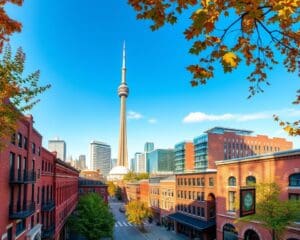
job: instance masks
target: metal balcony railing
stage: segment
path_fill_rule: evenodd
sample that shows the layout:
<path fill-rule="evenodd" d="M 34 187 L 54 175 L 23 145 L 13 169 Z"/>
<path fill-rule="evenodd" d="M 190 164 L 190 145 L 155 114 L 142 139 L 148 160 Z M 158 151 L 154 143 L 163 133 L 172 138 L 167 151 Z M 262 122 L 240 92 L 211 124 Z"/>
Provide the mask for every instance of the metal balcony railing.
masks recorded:
<path fill-rule="evenodd" d="M 16 169 L 18 170 L 11 169 L 10 172 L 10 183 L 15 184 L 33 183 L 36 182 L 36 172 L 33 170 L 28 170 L 24 169 L 23 171 L 20 169 Z"/>
<path fill-rule="evenodd" d="M 50 200 L 46 202 L 42 202 L 42 211 L 51 211 L 55 208 L 55 204 L 54 200 Z"/>
<path fill-rule="evenodd" d="M 12 219 L 22 219 L 26 218 L 34 213 L 35 209 L 35 202 L 23 203 L 22 205 L 19 201 L 16 205 L 10 204 L 9 209 L 9 218 Z"/>
<path fill-rule="evenodd" d="M 47 227 L 43 227 L 42 230 L 42 239 L 48 239 L 53 237 L 55 232 L 55 226 L 54 225 Z"/>

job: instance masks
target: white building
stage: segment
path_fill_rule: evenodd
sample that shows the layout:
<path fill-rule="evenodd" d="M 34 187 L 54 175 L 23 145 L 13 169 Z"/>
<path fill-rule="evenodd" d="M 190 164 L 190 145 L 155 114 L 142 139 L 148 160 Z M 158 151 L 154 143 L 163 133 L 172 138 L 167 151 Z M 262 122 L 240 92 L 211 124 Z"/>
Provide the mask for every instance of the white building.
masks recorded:
<path fill-rule="evenodd" d="M 66 161 L 66 142 L 63 140 L 55 139 L 57 140 L 49 140 L 48 143 L 48 150 L 51 152 L 57 152 L 57 158 L 62 159 L 60 160 Z"/>
<path fill-rule="evenodd" d="M 107 144 L 102 142 L 96 141 L 92 141 L 90 144 L 90 154 L 91 166 L 92 170 L 96 170 L 95 171 L 99 169 L 103 176 L 106 177 L 108 174 L 110 170 L 111 153 L 111 149 L 110 145 Z"/>
<path fill-rule="evenodd" d="M 135 158 L 136 166 L 136 172 L 138 173 L 142 173 L 146 172 L 146 166 L 145 155 L 142 153 L 135 153 L 135 157 L 133 158 Z"/>

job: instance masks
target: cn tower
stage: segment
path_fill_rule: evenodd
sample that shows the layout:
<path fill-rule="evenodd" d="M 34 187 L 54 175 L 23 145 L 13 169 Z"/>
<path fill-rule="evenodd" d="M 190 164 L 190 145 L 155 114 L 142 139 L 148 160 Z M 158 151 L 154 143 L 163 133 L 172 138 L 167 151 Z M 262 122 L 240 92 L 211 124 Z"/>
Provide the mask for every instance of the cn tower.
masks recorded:
<path fill-rule="evenodd" d="M 127 168 L 128 166 L 128 161 L 127 140 L 126 119 L 126 100 L 129 94 L 129 88 L 127 87 L 126 80 L 126 58 L 125 47 L 125 43 L 124 41 L 123 49 L 123 53 L 122 72 L 122 78 L 121 83 L 118 89 L 118 94 L 120 98 L 121 102 L 120 115 L 120 129 L 119 138 L 118 159 L 118 166 L 123 166 Z"/>

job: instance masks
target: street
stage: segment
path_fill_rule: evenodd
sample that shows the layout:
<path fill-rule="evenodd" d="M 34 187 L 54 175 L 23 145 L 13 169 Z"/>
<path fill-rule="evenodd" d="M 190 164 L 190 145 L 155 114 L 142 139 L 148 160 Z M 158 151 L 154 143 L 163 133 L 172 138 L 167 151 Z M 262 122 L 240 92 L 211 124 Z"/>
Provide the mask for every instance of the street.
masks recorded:
<path fill-rule="evenodd" d="M 119 208 L 125 204 L 114 200 L 110 200 L 109 203 L 112 212 L 116 220 L 114 230 L 114 239 L 117 240 L 173 240 L 187 240 L 185 237 L 166 230 L 162 227 L 157 226 L 154 224 L 145 223 L 145 227 L 147 231 L 146 233 L 141 233 L 137 228 L 137 227 L 127 221 L 125 214 L 119 211 Z"/>

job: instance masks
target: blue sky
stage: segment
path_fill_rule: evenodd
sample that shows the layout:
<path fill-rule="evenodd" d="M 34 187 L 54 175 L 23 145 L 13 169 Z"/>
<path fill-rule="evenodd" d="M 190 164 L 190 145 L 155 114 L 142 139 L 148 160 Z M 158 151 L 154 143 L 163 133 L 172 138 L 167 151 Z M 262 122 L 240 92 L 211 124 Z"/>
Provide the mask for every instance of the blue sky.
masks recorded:
<path fill-rule="evenodd" d="M 69 0 L 60 1 L 56 0 L 31 1 L 26 0 L 22 8 L 8 7 L 9 14 L 23 23 L 23 32 L 15 35 L 11 38 L 13 48 L 22 46 L 27 55 L 26 71 L 31 72 L 37 69 L 41 70 L 41 83 L 50 83 L 53 87 L 41 96 L 41 101 L 32 111 L 35 121 L 35 126 L 44 137 L 43 142 L 46 147 L 48 140 L 58 136 L 67 142 L 67 155 L 72 155 L 74 159 L 80 154 L 88 154 L 90 141 L 97 140 L 106 142 L 112 146 L 112 157 L 117 157 L 117 151 L 119 124 L 119 99 L 117 95 L 117 89 L 121 80 L 122 42 L 126 39 L 127 63 L 127 80 L 130 92 L 127 102 L 128 115 L 128 143 L 129 159 L 135 152 L 143 150 L 143 146 L 146 141 L 153 141 L 157 147 L 172 147 L 178 142 L 192 139 L 213 126 L 222 126 L 254 130 L 256 134 L 264 134 L 281 137 L 288 137 L 272 119 L 272 114 L 276 113 L 290 120 L 300 118 L 300 110 L 291 104 L 295 97 L 296 90 L 299 86 L 299 80 L 296 75 L 286 73 L 280 65 L 269 75 L 271 86 L 265 88 L 265 92 L 247 101 L 249 83 L 245 80 L 247 72 L 244 67 L 231 74 L 224 74 L 219 70 L 214 79 L 205 86 L 192 88 L 189 83 L 191 76 L 185 69 L 188 64 L 197 63 L 197 58 L 188 54 L 191 43 L 186 41 L 182 33 L 188 22 L 187 14 L 183 16 L 177 25 L 165 27 L 155 32 L 151 32 L 148 22 L 136 20 L 134 11 L 125 1 L 115 0 L 106 1 L 92 0 L 87 1 Z M 299 138 L 290 138 L 296 147 L 300 146 Z"/>

